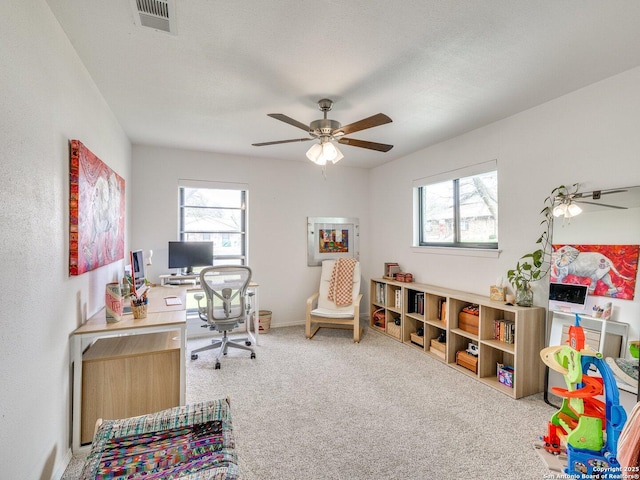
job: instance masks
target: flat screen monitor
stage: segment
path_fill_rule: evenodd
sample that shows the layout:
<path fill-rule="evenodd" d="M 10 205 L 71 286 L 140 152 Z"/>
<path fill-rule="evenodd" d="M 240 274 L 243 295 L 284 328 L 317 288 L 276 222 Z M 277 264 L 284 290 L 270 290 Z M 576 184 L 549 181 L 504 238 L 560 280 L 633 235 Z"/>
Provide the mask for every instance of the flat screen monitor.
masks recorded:
<path fill-rule="evenodd" d="M 193 274 L 193 267 L 201 267 L 213 265 L 213 241 L 170 241 L 168 244 L 168 268 L 173 269 L 177 268 L 183 270 L 185 274 Z"/>
<path fill-rule="evenodd" d="M 146 289 L 145 280 L 145 267 L 144 254 L 142 250 L 135 250 L 130 252 L 132 287 L 134 295 L 138 297 L 142 295 Z"/>
<path fill-rule="evenodd" d="M 550 309 L 554 310 L 569 311 L 578 313 L 584 311 L 588 300 L 588 285 L 569 284 L 550 282 L 549 303 Z"/>

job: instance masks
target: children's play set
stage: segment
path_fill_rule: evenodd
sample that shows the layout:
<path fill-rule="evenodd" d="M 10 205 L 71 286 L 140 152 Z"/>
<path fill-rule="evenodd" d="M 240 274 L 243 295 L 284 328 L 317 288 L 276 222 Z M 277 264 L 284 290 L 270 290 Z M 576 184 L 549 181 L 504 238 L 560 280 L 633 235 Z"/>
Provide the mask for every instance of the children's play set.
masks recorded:
<path fill-rule="evenodd" d="M 567 388 L 552 387 L 552 392 L 562 398 L 562 405 L 549 421 L 547 434 L 542 437 L 544 451 L 557 456 L 566 454 L 567 464 L 564 473 L 576 478 L 599 478 L 618 479 L 623 478 L 619 463 L 616 457 L 618 439 L 627 417 L 625 411 L 619 402 L 619 393 L 613 373 L 601 354 L 585 345 L 585 337 L 583 329 L 580 325 L 580 318 L 577 314 L 575 324 L 569 328 L 567 345 L 547 347 L 540 352 L 542 359 L 546 365 L 564 376 Z"/>

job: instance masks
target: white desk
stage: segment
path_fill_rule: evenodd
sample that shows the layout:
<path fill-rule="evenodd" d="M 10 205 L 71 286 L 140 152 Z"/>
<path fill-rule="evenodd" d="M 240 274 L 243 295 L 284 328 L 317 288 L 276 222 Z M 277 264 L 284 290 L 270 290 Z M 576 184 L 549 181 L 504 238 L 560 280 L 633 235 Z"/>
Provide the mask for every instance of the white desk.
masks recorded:
<path fill-rule="evenodd" d="M 259 297 L 258 292 L 259 288 L 259 284 L 250 281 L 248 288 L 248 292 L 253 292 L 253 298 L 251 301 L 251 317 L 253 321 L 245 322 L 246 331 L 247 335 L 254 345 L 258 346 L 259 328 Z M 178 275 L 164 274 L 159 276 L 160 285 L 169 288 L 173 288 L 177 286 L 186 288 L 188 292 L 201 292 L 202 290 L 199 284 L 199 274 L 185 275 Z M 250 328 L 252 322 L 253 324 L 253 333 Z"/>
<path fill-rule="evenodd" d="M 593 342 L 589 346 L 600 353 L 605 357 L 610 356 L 616 358 L 625 356 L 627 346 L 629 325 L 627 323 L 597 318 L 587 315 L 580 314 L 581 326 L 585 329 L 586 343 L 590 343 L 590 336 Z M 549 332 L 548 345 L 562 345 L 566 341 L 568 328 L 575 324 L 575 314 L 561 311 L 550 311 L 551 322 Z M 559 373 L 551 371 L 547 366 L 545 377 L 545 401 L 549 403 L 548 398 L 551 386 L 562 386 L 566 384 Z M 622 382 L 617 382 L 618 388 L 637 395 L 638 390 Z"/>
<path fill-rule="evenodd" d="M 107 323 L 104 309 L 95 314 L 71 334 L 71 346 L 70 359 L 73 369 L 72 428 L 72 452 L 80 450 L 82 371 L 83 344 L 88 346 L 96 340 L 101 338 L 175 331 L 179 333 L 180 349 L 180 404 L 185 405 L 186 385 L 186 299 L 187 288 L 182 287 L 153 287 L 147 292 L 149 300 L 147 318 L 143 319 L 134 319 L 132 315 L 126 315 L 123 320 L 113 323 Z M 182 304 L 167 306 L 164 299 L 169 296 L 174 296 L 180 298 Z"/>

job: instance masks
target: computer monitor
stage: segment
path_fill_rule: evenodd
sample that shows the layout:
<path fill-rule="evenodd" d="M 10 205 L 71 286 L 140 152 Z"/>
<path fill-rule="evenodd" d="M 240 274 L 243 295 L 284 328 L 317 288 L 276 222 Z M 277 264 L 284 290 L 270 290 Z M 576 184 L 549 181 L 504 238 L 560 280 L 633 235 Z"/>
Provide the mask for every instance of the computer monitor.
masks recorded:
<path fill-rule="evenodd" d="M 168 267 L 183 269 L 185 274 L 193 274 L 193 268 L 213 265 L 213 241 L 170 241 L 168 244 Z"/>
<path fill-rule="evenodd" d="M 145 267 L 144 254 L 142 250 L 135 250 L 130 252 L 132 287 L 133 292 L 136 297 L 140 297 L 146 289 L 145 278 Z"/>
<path fill-rule="evenodd" d="M 568 311 L 578 313 L 584 312 L 588 299 L 588 285 L 568 284 L 551 282 L 549 293 L 549 308 L 553 310 Z"/>

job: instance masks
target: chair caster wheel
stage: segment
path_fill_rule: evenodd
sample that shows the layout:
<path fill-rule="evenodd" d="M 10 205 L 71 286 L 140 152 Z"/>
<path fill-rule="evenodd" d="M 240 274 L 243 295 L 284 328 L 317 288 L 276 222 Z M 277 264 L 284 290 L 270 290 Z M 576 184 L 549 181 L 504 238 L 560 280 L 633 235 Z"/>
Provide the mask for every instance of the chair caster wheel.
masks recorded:
<path fill-rule="evenodd" d="M 251 354 L 250 358 L 253 359 L 257 358 L 256 357 L 255 353 L 251 353 Z"/>
<path fill-rule="evenodd" d="M 198 359 L 198 355 L 196 354 L 191 354 L 191 360 L 196 360 Z"/>
<path fill-rule="evenodd" d="M 221 366 L 220 362 L 216 362 L 215 367 L 215 369 L 220 369 L 221 367 Z"/>
<path fill-rule="evenodd" d="M 245 345 L 247 346 L 251 346 L 252 342 L 250 341 L 245 341 Z"/>

